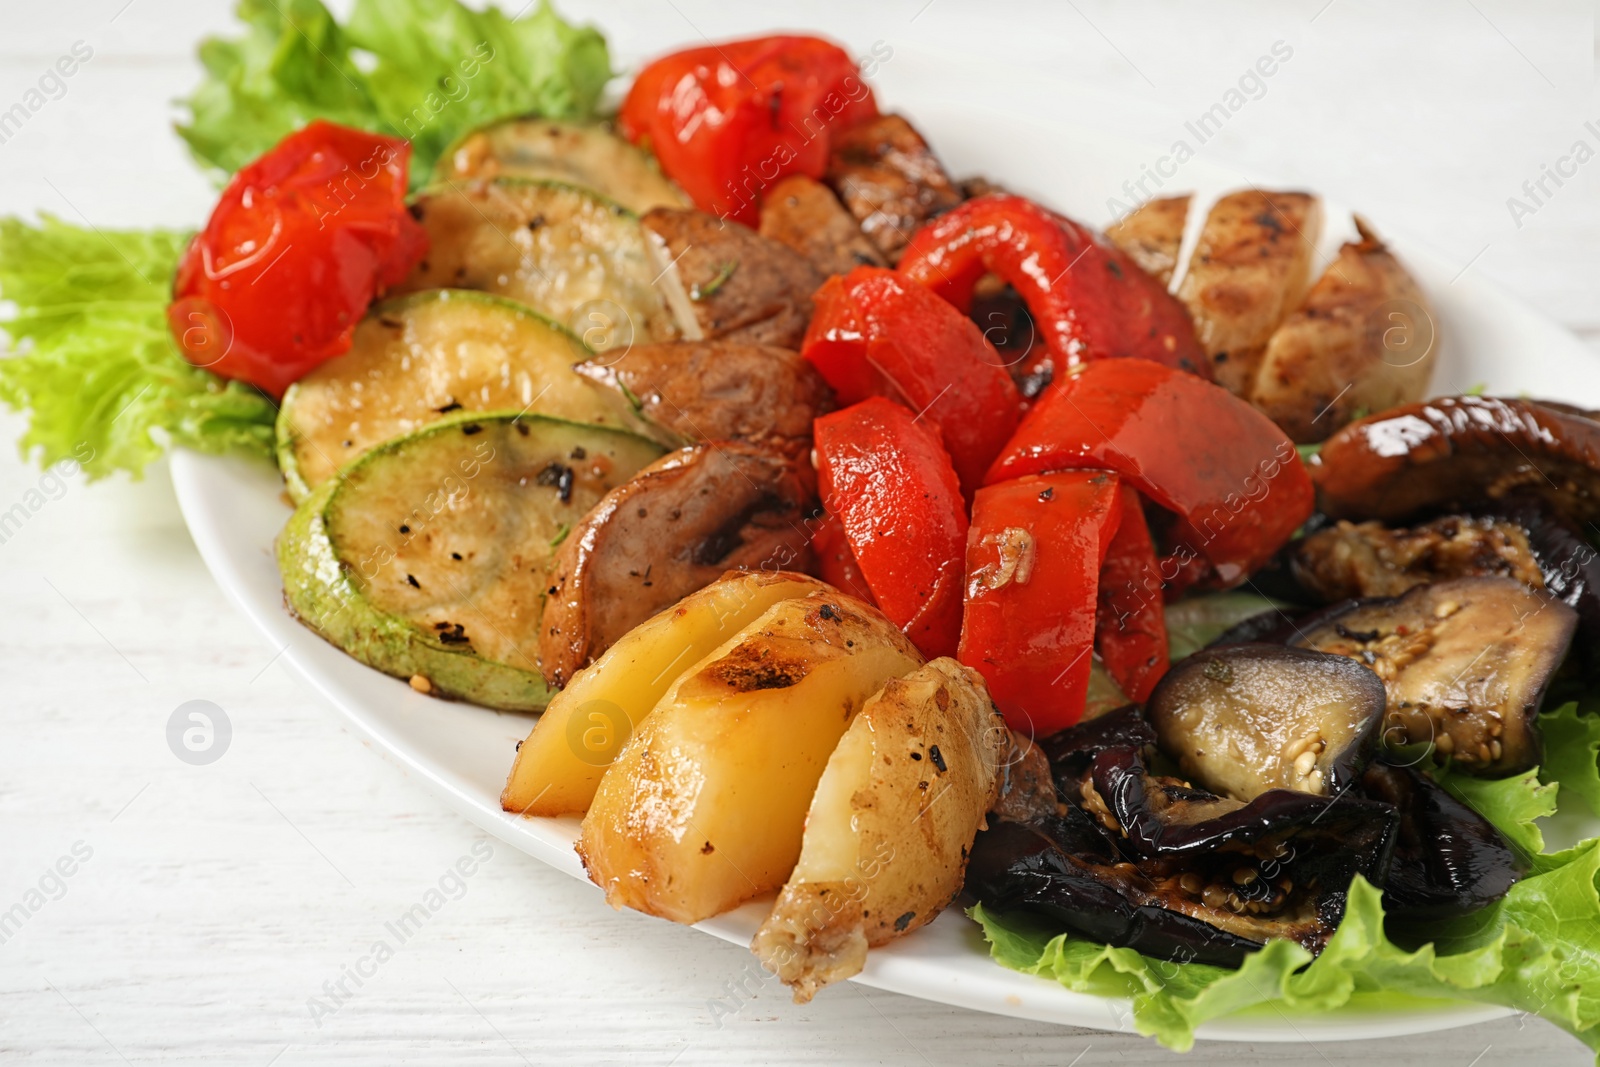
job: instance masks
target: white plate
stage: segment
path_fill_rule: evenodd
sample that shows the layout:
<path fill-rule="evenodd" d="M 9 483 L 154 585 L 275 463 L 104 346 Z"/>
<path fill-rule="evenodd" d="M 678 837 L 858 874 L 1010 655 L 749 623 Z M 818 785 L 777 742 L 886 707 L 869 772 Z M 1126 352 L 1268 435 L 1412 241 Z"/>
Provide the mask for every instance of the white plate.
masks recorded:
<path fill-rule="evenodd" d="M 195 543 L 218 583 L 268 638 L 289 668 L 336 707 L 382 751 L 435 788 L 462 814 L 493 835 L 573 876 L 584 877 L 573 848 L 578 820 L 512 818 L 501 811 L 498 799 L 517 742 L 526 735 L 534 719 L 429 699 L 343 655 L 294 622 L 285 611 L 271 544 L 289 514 L 276 473 L 263 464 L 179 452 L 170 464 L 177 497 Z M 1396 220 L 1374 219 L 1435 302 L 1444 344 L 1434 391 L 1453 394 L 1485 382 L 1494 391 L 1522 392 L 1600 406 L 1600 364 L 1579 340 L 1518 302 L 1405 240 Z M 1067 126 L 1039 126 L 948 99 L 932 88 L 905 106 L 956 174 L 983 173 L 1091 223 L 1108 222 L 1107 199 L 1161 151 Z M 977 926 L 953 910 L 917 934 L 871 953 L 861 983 L 964 1008 L 1114 1031 L 1133 1029 L 1128 1001 L 1072 993 L 1050 981 L 1005 970 L 990 960 Z M 1373 1006 L 1293 1019 L 1269 1007 L 1202 1026 L 1204 1038 L 1256 1041 L 1326 1041 L 1410 1034 L 1470 1024 L 1511 1014 L 1506 1008 L 1440 1001 L 1387 1010 Z M 1195 188 L 1204 204 L 1221 192 L 1253 180 L 1193 159 L 1167 189 Z M 697 927 L 723 939 L 747 945 L 764 914 L 762 903 L 754 903 Z M 1346 217 L 1329 204 L 1329 250 L 1349 232 Z"/>

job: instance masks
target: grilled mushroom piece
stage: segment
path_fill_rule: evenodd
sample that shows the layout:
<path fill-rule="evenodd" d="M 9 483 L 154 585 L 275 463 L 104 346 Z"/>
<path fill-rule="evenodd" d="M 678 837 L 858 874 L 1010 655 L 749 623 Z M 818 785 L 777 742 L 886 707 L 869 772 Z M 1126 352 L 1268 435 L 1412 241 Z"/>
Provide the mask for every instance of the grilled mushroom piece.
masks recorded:
<path fill-rule="evenodd" d="M 1600 520 L 1600 421 L 1531 400 L 1470 396 L 1456 396 L 1400 406 L 1352 423 L 1329 438 L 1310 466 L 1322 509 L 1334 518 L 1401 522 L 1455 508 L 1472 507 L 1523 492 L 1533 493 L 1582 526 Z"/>
<path fill-rule="evenodd" d="M 1540 762 L 1541 742 L 1534 720 L 1545 691 L 1569 649 L 1577 620 L 1577 612 L 1548 592 L 1537 592 L 1508 577 L 1467 577 L 1417 587 L 1399 598 L 1353 601 L 1327 608 L 1299 622 L 1289 644 L 1350 657 L 1373 668 L 1388 692 L 1383 740 L 1392 746 L 1429 743 L 1473 773 L 1496 777 L 1522 772 Z"/>
<path fill-rule="evenodd" d="M 809 465 L 778 449 L 731 441 L 699 443 L 664 456 L 603 497 L 563 539 L 551 567 L 552 581 L 543 610 L 538 666 L 552 688 L 564 687 L 573 675 L 637 625 L 733 569 L 806 570 L 812 558 L 804 519 L 815 505 L 814 475 Z"/>
<path fill-rule="evenodd" d="M 1325 796 L 1340 792 L 1357 780 L 1374 752 L 1386 702 L 1384 684 L 1370 669 L 1348 657 L 1270 644 L 1243 644 L 1200 651 L 1175 666 L 1152 691 L 1145 711 L 1165 751 L 1176 758 L 1181 772 L 1212 790 L 1240 801 L 1251 801 L 1272 789 L 1285 789 Z"/>
<path fill-rule="evenodd" d="M 1400 817 L 1391 864 L 1382 886 L 1386 913 L 1392 919 L 1410 922 L 1430 922 L 1462 916 L 1501 899 L 1525 872 L 1525 865 L 1494 827 L 1487 820 L 1414 768 L 1377 763 L 1369 767 L 1361 782 L 1366 796 L 1395 806 Z"/>
<path fill-rule="evenodd" d="M 1002 821 L 977 837 L 966 883 L 969 893 L 995 908 L 1019 907 L 1043 913 L 1079 934 L 1165 958 L 1233 966 L 1271 938 L 1289 938 L 1316 953 L 1341 920 L 1350 882 L 1357 873 L 1378 882 L 1386 869 L 1397 815 L 1390 806 L 1350 794 L 1330 798 L 1283 790 L 1266 791 L 1248 804 L 1147 772 L 1143 744 L 1123 744 L 1155 736 L 1133 707 L 1062 732 L 1046 741 L 1065 811 L 1024 826 Z"/>
<path fill-rule="evenodd" d="M 965 196 L 920 134 L 902 115 L 886 114 L 834 134 L 826 179 L 859 223 L 862 231 L 891 265 L 897 262 L 911 235 L 932 217 L 957 205 Z"/>

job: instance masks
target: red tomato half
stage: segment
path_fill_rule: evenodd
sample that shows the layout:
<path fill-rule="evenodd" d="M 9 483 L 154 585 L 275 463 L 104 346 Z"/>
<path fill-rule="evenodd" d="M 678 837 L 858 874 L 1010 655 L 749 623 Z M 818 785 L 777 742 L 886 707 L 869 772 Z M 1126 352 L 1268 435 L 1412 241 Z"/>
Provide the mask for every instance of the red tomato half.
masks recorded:
<path fill-rule="evenodd" d="M 699 209 L 754 226 L 761 192 L 784 176 L 796 173 L 819 179 L 826 170 L 833 132 L 878 114 L 875 100 L 846 51 L 827 41 L 808 36 L 772 36 L 684 50 L 651 62 L 636 78 L 618 117 L 624 136 L 653 150 L 666 175 L 681 185 Z"/>
<path fill-rule="evenodd" d="M 961 624 L 963 568 L 968 524 L 958 479 L 937 434 L 915 421 L 910 411 L 888 400 L 876 397 L 817 419 L 814 425 L 819 491 L 827 511 L 837 517 L 861 573 L 881 610 L 930 658 L 955 654 Z"/>
<path fill-rule="evenodd" d="M 937 426 L 965 492 L 972 493 L 1020 420 L 1020 397 L 1002 360 L 977 325 L 931 291 L 891 270 L 861 266 L 846 276 L 833 276 L 814 297 L 815 309 L 801 351 L 832 386 L 841 404 L 850 404 L 874 395 L 900 400 L 922 419 Z"/>
<path fill-rule="evenodd" d="M 410 143 L 316 120 L 237 173 L 222 193 L 207 225 L 192 241 L 178 267 L 167 321 L 181 351 L 191 363 L 254 384 L 275 397 L 316 366 L 348 350 L 355 327 L 376 295 L 402 281 L 427 250 L 427 234 L 405 209 Z"/>
<path fill-rule="evenodd" d="M 1096 624 L 1098 579 L 1108 547 L 1122 517 L 1115 474 L 1077 471 L 1019 478 L 980 489 L 975 496 L 966 558 L 967 576 L 959 659 L 985 676 L 991 694 L 1010 728 L 1031 737 L 1043 737 L 1077 723 L 1085 707 Z"/>

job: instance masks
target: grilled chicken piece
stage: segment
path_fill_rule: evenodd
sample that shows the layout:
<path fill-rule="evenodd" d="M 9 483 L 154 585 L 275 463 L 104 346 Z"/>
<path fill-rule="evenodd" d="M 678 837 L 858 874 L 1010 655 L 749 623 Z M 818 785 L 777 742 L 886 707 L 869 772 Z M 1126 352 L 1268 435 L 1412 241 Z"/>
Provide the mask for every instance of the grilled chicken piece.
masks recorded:
<path fill-rule="evenodd" d="M 1352 523 L 1345 521 L 1305 537 L 1295 548 L 1293 563 L 1295 575 L 1305 587 L 1327 601 L 1358 598 L 1399 596 L 1417 585 L 1459 577 L 1486 575 L 1508 576 L 1535 590 L 1546 587 L 1539 563 L 1523 527 L 1506 520 L 1451 515 L 1411 528 L 1389 529 L 1377 522 Z"/>
<path fill-rule="evenodd" d="M 1193 317 L 1198 339 L 1211 360 L 1214 380 L 1241 397 L 1251 392 L 1268 339 L 1307 293 L 1312 261 L 1322 222 L 1321 202 L 1310 194 L 1249 189 L 1226 195 L 1212 207 L 1177 294 Z"/>
<path fill-rule="evenodd" d="M 657 208 L 644 215 L 642 223 L 664 246 L 658 251 L 685 292 L 693 322 L 683 324 L 686 337 L 697 329 L 702 339 L 720 339 L 798 349 L 813 309 L 811 297 L 824 278 L 802 255 L 745 227 L 699 211 Z"/>
<path fill-rule="evenodd" d="M 635 626 L 732 570 L 806 570 L 811 563 L 809 532 L 803 520 L 815 504 L 815 478 L 810 466 L 776 450 L 741 442 L 703 442 L 666 455 L 605 496 L 564 539 L 551 567 L 552 582 L 544 608 L 539 651 L 539 669 L 552 686 L 562 687 L 580 670 Z"/>
<path fill-rule="evenodd" d="M 825 185 L 802 175 L 795 175 L 785 179 L 773 188 L 763 201 L 759 229 L 761 235 L 784 245 L 805 257 L 824 276 L 844 274 L 861 265 L 886 266 L 888 261 L 865 236 L 856 220 Z"/>
<path fill-rule="evenodd" d="M 704 440 L 797 441 L 810 439 L 813 419 L 833 408 L 831 390 L 810 363 L 790 349 L 728 341 L 689 341 L 636 347 L 620 360 L 605 356 L 576 365 L 578 373 L 621 394 L 666 445 L 675 446 Z"/>
<path fill-rule="evenodd" d="M 891 264 L 895 263 L 913 233 L 927 220 L 961 202 L 963 194 L 921 136 L 904 117 L 891 114 L 866 122 L 835 136 L 827 179 L 859 223 L 863 232 Z"/>
<path fill-rule="evenodd" d="M 1141 268 L 1165 285 L 1169 284 L 1176 268 L 1192 195 L 1186 195 L 1148 200 L 1107 229 L 1106 235 L 1112 243 L 1130 255 Z"/>

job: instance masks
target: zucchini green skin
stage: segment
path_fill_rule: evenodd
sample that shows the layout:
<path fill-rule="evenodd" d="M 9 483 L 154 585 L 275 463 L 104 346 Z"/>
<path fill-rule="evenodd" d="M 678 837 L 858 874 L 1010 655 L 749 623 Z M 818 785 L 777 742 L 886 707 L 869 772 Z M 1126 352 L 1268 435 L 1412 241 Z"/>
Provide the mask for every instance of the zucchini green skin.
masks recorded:
<path fill-rule="evenodd" d="M 522 422 L 614 435 L 636 449 L 640 467 L 661 453 L 660 447 L 627 431 L 578 423 L 553 417 L 510 412 L 462 413 L 372 448 L 310 494 L 297 508 L 275 542 L 287 608 L 303 624 L 356 660 L 402 680 L 422 675 L 433 694 L 501 710 L 536 711 L 543 709 L 553 694 L 539 672 L 484 658 L 469 645 L 444 643 L 435 631 L 374 604 L 356 579 L 354 565 L 342 555 L 330 529 L 342 492 L 360 472 L 380 463 L 405 462 L 405 451 L 424 441 L 468 423 Z"/>

